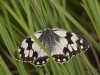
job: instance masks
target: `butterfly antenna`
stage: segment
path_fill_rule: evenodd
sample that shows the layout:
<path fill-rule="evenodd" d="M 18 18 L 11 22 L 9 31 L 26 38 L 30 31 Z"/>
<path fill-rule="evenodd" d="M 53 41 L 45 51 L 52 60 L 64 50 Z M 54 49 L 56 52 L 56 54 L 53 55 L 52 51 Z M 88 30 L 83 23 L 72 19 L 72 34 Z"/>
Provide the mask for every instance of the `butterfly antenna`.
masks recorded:
<path fill-rule="evenodd" d="M 46 25 L 45 28 L 49 28 L 49 24 L 51 19 L 52 19 L 53 15 L 52 15 Z M 40 16 L 37 14 L 42 20 L 44 24 L 44 21 L 41 16 Z"/>
<path fill-rule="evenodd" d="M 49 26 L 50 20 L 52 19 L 53 15 L 52 15 L 47 23 L 45 28 L 48 28 Z"/>
<path fill-rule="evenodd" d="M 45 23 L 45 24 L 43 24 L 44 28 L 46 23 L 45 23 L 45 19 L 43 18 L 44 17 L 37 14 L 40 19 L 42 20 L 43 23 Z M 44 20 L 43 19 L 44 19 Z"/>

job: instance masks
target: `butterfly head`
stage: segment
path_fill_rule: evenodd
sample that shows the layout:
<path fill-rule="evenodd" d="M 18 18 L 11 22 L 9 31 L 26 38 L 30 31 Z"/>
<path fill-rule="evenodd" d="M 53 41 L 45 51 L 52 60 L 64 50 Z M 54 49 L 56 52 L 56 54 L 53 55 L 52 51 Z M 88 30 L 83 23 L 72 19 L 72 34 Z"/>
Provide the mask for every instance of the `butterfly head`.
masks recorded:
<path fill-rule="evenodd" d="M 49 30 L 51 29 L 47 26 L 46 26 L 44 30 L 44 31 Z"/>

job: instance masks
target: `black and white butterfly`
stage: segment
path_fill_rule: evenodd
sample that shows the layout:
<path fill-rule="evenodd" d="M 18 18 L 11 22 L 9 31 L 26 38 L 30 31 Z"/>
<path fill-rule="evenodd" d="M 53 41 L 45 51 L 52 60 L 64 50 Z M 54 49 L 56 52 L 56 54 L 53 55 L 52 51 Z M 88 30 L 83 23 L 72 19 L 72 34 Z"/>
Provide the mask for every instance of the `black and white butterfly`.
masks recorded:
<path fill-rule="evenodd" d="M 88 43 L 83 39 L 79 36 L 73 33 L 60 28 L 52 28 L 54 29 L 45 28 L 45 30 L 41 30 L 34 33 L 34 34 L 47 49 L 50 53 L 51 55 L 57 63 L 63 63 L 68 61 L 71 57 L 87 50 L 89 47 Z M 44 51 L 35 41 L 30 35 L 29 37 L 28 37 L 24 40 L 22 42 L 19 46 L 18 48 L 19 52 L 20 55 L 19 55 L 22 59 L 22 61 L 29 63 L 30 63 L 36 66 L 40 66 L 44 65 L 48 62 L 50 58 L 49 57 Z M 14 57 L 17 59 L 19 59 L 17 53 L 18 52 L 15 52 Z"/>

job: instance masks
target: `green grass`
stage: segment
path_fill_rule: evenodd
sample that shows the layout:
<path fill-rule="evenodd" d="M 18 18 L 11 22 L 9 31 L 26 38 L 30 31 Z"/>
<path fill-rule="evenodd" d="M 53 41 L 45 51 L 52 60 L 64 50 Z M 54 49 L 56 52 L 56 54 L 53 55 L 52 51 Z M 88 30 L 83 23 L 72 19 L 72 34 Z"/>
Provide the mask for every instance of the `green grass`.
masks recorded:
<path fill-rule="evenodd" d="M 99 42 L 96 42 L 87 31 L 88 30 L 90 30 L 96 33 L 98 37 L 98 40 L 100 40 L 100 32 L 99 27 L 100 29 L 100 23 L 99 19 L 100 13 L 99 9 L 100 5 L 99 6 L 98 0 L 82 0 L 82 2 L 70 0 L 44 0 L 9 0 L 3 1 L 5 0 L 0 0 L 0 40 L 1 38 L 0 45 L 0 55 L 1 53 L 0 60 L 0 74 L 3 75 L 9 75 L 13 74 L 26 75 L 31 73 L 33 75 L 44 75 L 44 71 L 45 72 L 49 75 L 99 75 L 100 71 L 100 69 L 94 67 L 96 66 L 92 65 L 83 53 L 77 56 L 72 58 L 69 62 L 62 64 L 57 64 L 50 55 L 50 54 L 47 50 L 34 35 L 33 32 L 37 31 L 38 30 L 43 30 L 47 24 L 51 28 L 61 28 L 65 29 L 69 31 L 77 31 L 75 30 L 81 31 L 84 37 L 87 38 L 88 42 L 90 42 L 97 52 L 100 53 L 100 49 Z M 13 56 L 15 51 L 17 51 L 17 48 L 21 41 L 27 37 L 28 36 L 32 36 L 33 38 L 48 55 L 50 58 L 51 59 L 49 63 L 48 63 L 44 66 L 41 67 L 28 64 L 29 63 L 24 63 L 20 61 L 16 61 Z M 80 13 L 78 16 L 77 11 L 78 13 L 82 10 L 85 10 L 88 15 L 88 19 L 89 18 L 91 23 L 90 23 L 79 15 L 81 15 Z M 9 65 L 11 65 L 12 63 L 14 70 L 10 69 Z M 5 58 L 7 58 L 10 62 L 11 63 L 7 63 Z"/>

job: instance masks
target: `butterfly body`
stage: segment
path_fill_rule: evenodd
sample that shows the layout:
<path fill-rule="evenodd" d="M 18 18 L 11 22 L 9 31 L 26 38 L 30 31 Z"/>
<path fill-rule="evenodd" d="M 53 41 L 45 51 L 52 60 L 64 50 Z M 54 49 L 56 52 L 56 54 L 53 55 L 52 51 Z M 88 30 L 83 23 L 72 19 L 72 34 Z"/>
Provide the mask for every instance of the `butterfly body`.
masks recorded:
<path fill-rule="evenodd" d="M 59 41 L 60 36 L 59 36 L 53 32 L 53 31 L 48 28 L 46 28 L 43 32 L 39 38 L 40 42 L 44 43 L 43 44 L 51 54 L 52 47 L 56 44 L 55 40 L 56 41 L 60 42 Z"/>
<path fill-rule="evenodd" d="M 54 28 L 52 29 L 46 28 L 43 30 L 41 30 L 34 33 L 34 34 L 40 41 L 47 49 L 51 55 L 57 63 L 63 63 L 67 61 L 73 56 L 83 52 L 87 50 L 89 47 L 88 43 L 83 39 L 77 35 L 73 33 L 63 29 L 59 28 Z M 49 57 L 44 51 L 35 41 L 30 35 L 29 37 L 28 37 L 20 44 L 18 48 L 20 56 L 22 59 L 22 61 L 29 63 L 30 63 L 36 66 L 40 66 L 44 65 L 48 62 L 50 58 Z M 18 56 L 16 52 L 15 53 L 14 55 L 17 60 L 18 58 Z"/>

